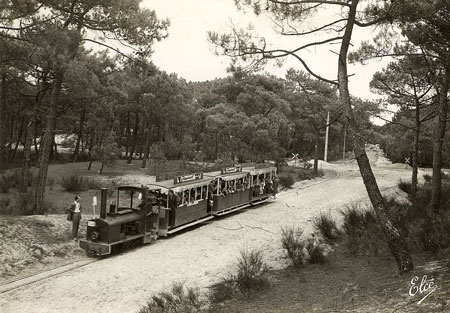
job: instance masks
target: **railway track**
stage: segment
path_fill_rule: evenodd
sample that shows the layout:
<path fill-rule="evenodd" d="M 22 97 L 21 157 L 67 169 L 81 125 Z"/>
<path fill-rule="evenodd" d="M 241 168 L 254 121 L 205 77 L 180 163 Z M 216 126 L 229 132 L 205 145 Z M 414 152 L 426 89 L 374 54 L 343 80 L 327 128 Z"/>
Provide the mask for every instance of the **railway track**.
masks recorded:
<path fill-rule="evenodd" d="M 72 262 L 68 262 L 50 269 L 39 271 L 39 272 L 19 277 L 1 284 L 0 285 L 0 294 L 6 293 L 15 289 L 46 279 L 68 272 L 93 263 L 99 261 L 99 259 L 91 259 L 87 260 L 80 260 Z"/>

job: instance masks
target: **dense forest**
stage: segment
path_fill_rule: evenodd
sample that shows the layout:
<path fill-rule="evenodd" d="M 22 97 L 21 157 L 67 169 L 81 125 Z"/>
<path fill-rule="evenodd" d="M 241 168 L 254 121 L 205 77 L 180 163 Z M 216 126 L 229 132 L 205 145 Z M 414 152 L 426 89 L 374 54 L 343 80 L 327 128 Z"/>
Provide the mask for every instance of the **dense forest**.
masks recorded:
<path fill-rule="evenodd" d="M 188 82 L 174 74 L 165 73 L 146 60 L 137 58 L 127 59 L 122 63 L 103 54 L 81 49 L 65 74 L 60 102 L 53 118 L 55 122 L 50 155 L 50 161 L 75 161 L 98 160 L 106 162 L 119 157 L 131 163 L 132 159 L 146 160 L 150 158 L 163 156 L 169 159 L 206 160 L 211 161 L 219 159 L 240 162 L 248 161 L 281 160 L 295 153 L 306 159 L 323 157 L 324 139 L 328 111 L 330 115 L 329 160 L 342 158 L 345 126 L 337 100 L 337 90 L 311 78 L 303 72 L 289 70 L 285 78 L 236 72 L 227 77 L 205 82 Z M 20 166 L 27 139 L 31 139 L 30 156 L 33 163 L 39 158 L 40 143 L 48 122 L 50 94 L 41 87 L 42 73 L 18 71 L 18 64 L 4 57 L 4 96 L 2 134 L 5 147 L 1 153 L 4 167 Z M 361 120 L 371 129 L 369 117 L 378 111 L 377 104 L 354 99 L 366 105 Z M 55 135 L 72 135 L 61 144 L 72 149 L 70 155 L 58 152 Z"/>
<path fill-rule="evenodd" d="M 125 16 L 119 15 L 119 10 L 135 15 L 132 3 L 119 6 L 98 5 L 91 8 L 84 1 L 76 2 L 74 7 L 46 4 L 52 11 L 49 15 L 42 13 L 37 3 L 32 1 L 22 7 L 12 4 L 3 12 L 2 41 L 2 147 L 1 156 L 3 168 L 22 167 L 23 190 L 27 190 L 29 169 L 33 166 L 39 167 L 39 189 L 36 200 L 42 199 L 48 163 L 55 162 L 97 161 L 110 166 L 119 158 L 128 163 L 140 159 L 144 168 L 148 159 L 166 159 L 237 162 L 273 160 L 279 163 L 295 154 L 304 160 L 315 159 L 315 171 L 318 158 L 323 158 L 325 129 L 329 126 L 328 160 L 342 158 L 345 150 L 351 151 L 351 138 L 346 138 L 346 127 L 338 101 L 337 88 L 314 78 L 304 72 L 292 69 L 282 78 L 235 69 L 227 77 L 204 82 L 188 82 L 174 74 L 167 73 L 157 68 L 151 61 L 151 43 L 165 37 L 168 24 L 166 20 L 158 20 L 154 12 L 141 10 L 147 32 L 132 32 L 133 25 L 121 25 Z M 87 30 L 115 37 L 119 41 L 135 42 L 135 48 L 116 49 L 103 43 L 99 48 L 88 48 L 87 43 L 97 42 Z M 354 98 L 359 110 L 358 118 L 365 129 L 371 129 L 370 116 L 379 112 L 378 104 Z M 114 18 L 110 25 L 95 14 L 107 9 Z M 63 134 L 65 139 L 57 144 L 55 138 Z M 65 148 L 63 153 L 57 148 Z"/>

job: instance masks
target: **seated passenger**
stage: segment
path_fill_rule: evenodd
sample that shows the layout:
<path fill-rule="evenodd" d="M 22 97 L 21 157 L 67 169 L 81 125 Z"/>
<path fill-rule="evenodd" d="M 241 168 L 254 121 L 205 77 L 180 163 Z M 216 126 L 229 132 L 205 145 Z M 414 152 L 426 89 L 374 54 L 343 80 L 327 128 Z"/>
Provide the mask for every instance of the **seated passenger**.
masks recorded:
<path fill-rule="evenodd" d="M 189 190 L 185 190 L 183 194 L 183 204 L 188 204 L 189 200 Z"/>
<path fill-rule="evenodd" d="M 237 191 L 242 191 L 243 189 L 243 185 L 242 180 L 238 180 L 236 187 Z"/>
<path fill-rule="evenodd" d="M 177 195 L 177 206 L 181 206 L 183 202 L 183 194 L 182 192 L 178 192 Z"/>

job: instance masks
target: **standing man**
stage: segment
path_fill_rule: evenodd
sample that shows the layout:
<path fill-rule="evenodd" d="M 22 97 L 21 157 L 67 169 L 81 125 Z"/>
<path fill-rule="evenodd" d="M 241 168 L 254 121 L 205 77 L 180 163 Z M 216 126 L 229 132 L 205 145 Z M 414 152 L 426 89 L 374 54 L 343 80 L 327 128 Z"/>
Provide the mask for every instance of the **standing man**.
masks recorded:
<path fill-rule="evenodd" d="M 74 203 L 69 207 L 69 211 L 72 212 L 72 237 L 74 241 L 78 241 L 78 231 L 81 218 L 81 210 L 80 197 L 76 195 Z"/>
<path fill-rule="evenodd" d="M 178 205 L 178 198 L 171 188 L 168 193 L 168 197 L 169 217 L 169 226 L 173 227 L 174 225 L 175 227 L 175 212 Z"/>

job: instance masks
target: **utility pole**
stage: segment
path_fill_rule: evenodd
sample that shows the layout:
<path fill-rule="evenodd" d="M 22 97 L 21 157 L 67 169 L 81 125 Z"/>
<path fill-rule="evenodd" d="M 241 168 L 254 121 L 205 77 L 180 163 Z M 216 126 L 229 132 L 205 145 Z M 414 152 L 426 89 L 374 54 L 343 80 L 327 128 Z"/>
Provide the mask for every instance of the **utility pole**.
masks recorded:
<path fill-rule="evenodd" d="M 347 124 L 345 124 L 344 127 L 344 132 L 343 147 L 343 159 L 345 159 L 346 145 L 346 132 Z"/>
<path fill-rule="evenodd" d="M 327 113 L 326 131 L 325 142 L 324 161 L 327 162 L 327 157 L 328 143 L 329 127 L 329 110 Z"/>

